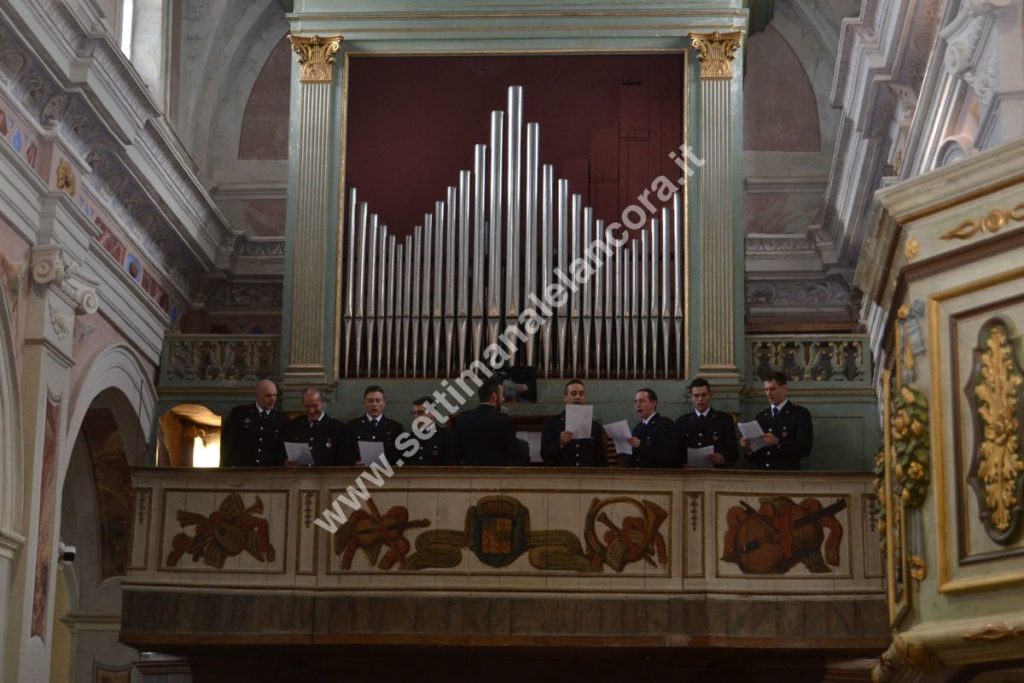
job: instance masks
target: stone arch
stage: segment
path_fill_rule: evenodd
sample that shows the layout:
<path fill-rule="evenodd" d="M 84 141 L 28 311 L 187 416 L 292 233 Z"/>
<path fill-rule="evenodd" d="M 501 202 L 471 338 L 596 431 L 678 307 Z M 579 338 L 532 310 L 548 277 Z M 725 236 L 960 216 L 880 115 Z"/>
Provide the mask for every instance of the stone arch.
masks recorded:
<path fill-rule="evenodd" d="M 217 166 L 237 160 L 239 139 L 244 110 L 253 86 L 270 54 L 288 32 L 288 25 L 280 6 L 275 3 L 267 3 L 262 9 L 247 6 L 240 10 L 230 9 L 219 16 L 215 36 L 210 42 L 211 47 L 205 57 L 207 72 L 211 73 L 193 106 L 194 137 L 193 154 L 204 177 L 216 177 Z"/>
<path fill-rule="evenodd" d="M 77 381 L 71 392 L 71 405 L 64 444 L 73 444 L 80 431 L 87 412 L 102 393 L 107 407 L 111 410 L 123 434 L 141 436 L 143 444 L 148 443 L 152 433 L 156 395 L 155 388 L 146 368 L 134 350 L 124 344 L 116 344 L 105 349 L 90 361 L 87 368 Z M 67 446 L 61 461 L 57 485 L 62 492 L 70 458 L 71 446 Z M 145 464 L 140 453 L 128 462 L 132 465 Z"/>
<path fill-rule="evenodd" d="M 947 138 L 940 145 L 937 156 L 937 167 L 943 167 L 964 159 L 977 153 L 971 137 L 966 135 L 955 135 Z"/>

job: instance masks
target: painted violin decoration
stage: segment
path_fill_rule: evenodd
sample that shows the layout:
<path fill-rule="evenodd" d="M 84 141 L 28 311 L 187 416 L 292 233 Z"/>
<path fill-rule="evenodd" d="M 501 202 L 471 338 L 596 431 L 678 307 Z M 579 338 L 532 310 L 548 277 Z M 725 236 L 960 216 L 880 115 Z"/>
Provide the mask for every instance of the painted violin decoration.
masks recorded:
<path fill-rule="evenodd" d="M 734 563 L 746 574 L 784 574 L 801 562 L 813 573 L 826 573 L 840 564 L 839 549 L 843 534 L 842 526 L 834 515 L 847 507 L 846 500 L 840 499 L 825 508 L 817 498 L 805 498 L 798 504 L 785 495 L 759 499 L 760 506 L 757 510 L 744 501 L 729 509 L 722 561 Z M 824 543 L 824 557 L 821 551 Z"/>

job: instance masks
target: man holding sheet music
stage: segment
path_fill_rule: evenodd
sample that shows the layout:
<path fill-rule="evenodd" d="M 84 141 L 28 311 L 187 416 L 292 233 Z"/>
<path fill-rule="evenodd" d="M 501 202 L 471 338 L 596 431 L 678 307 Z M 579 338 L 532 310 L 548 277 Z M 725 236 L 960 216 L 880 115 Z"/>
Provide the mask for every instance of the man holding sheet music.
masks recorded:
<path fill-rule="evenodd" d="M 681 466 L 678 451 L 678 437 L 675 425 L 670 418 L 661 416 L 657 411 L 658 398 L 654 390 L 645 387 L 635 393 L 634 403 L 640 422 L 634 427 L 628 443 L 632 448 L 631 457 L 627 458 L 629 466 L 645 468 L 677 468 Z"/>
<path fill-rule="evenodd" d="M 740 442 L 748 458 L 757 469 L 800 470 L 800 460 L 810 455 L 813 439 L 812 419 L 808 410 L 787 400 L 787 379 L 783 373 L 777 371 L 764 381 L 764 390 L 771 406 L 756 415 L 754 421 L 739 425 L 743 437 Z"/>
<path fill-rule="evenodd" d="M 738 458 L 738 453 L 735 423 L 729 414 L 716 411 L 711 405 L 711 387 L 706 379 L 698 377 L 693 380 L 688 387 L 693 411 L 679 418 L 676 422 L 680 440 L 680 450 L 683 463 L 692 468 L 725 468 L 734 464 Z"/>
<path fill-rule="evenodd" d="M 325 411 L 326 402 L 322 392 L 314 387 L 303 391 L 302 400 L 305 415 L 291 421 L 286 429 L 284 438 L 287 455 L 286 466 L 314 466 L 350 465 L 355 464 L 355 456 L 350 452 L 348 431 L 344 423 L 327 415 Z"/>
<path fill-rule="evenodd" d="M 572 379 L 565 385 L 564 398 L 566 409 L 558 416 L 546 420 L 542 428 L 541 455 L 544 461 L 549 464 L 566 467 L 578 467 L 607 466 L 607 458 L 605 450 L 604 431 L 601 425 L 593 420 L 593 406 L 586 404 L 584 383 L 577 379 Z"/>
<path fill-rule="evenodd" d="M 352 439 L 352 446 L 360 462 L 365 465 L 378 460 L 381 454 L 386 455 L 389 463 L 396 463 L 401 456 L 400 452 L 395 443 L 396 438 L 403 433 L 404 429 L 400 423 L 383 415 L 386 405 L 384 389 L 379 386 L 371 385 L 364 390 L 364 415 L 350 421 L 347 425 Z"/>

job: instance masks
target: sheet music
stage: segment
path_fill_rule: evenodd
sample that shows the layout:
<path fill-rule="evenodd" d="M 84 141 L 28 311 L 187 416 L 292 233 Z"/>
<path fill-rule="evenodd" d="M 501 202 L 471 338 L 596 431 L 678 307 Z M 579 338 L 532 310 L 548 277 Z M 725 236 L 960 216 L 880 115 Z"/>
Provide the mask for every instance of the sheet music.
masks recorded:
<path fill-rule="evenodd" d="M 632 454 L 632 448 L 627 441 L 633 436 L 626 420 L 622 420 L 604 426 L 605 431 L 614 442 L 617 453 L 623 453 Z"/>
<path fill-rule="evenodd" d="M 313 466 L 315 463 L 308 443 L 289 442 L 285 442 L 285 446 L 287 459 L 297 466 Z"/>
<path fill-rule="evenodd" d="M 768 446 L 763 440 L 764 432 L 760 425 L 755 419 L 751 421 L 739 423 L 738 427 L 742 436 L 746 438 L 750 441 L 750 446 L 752 450 L 756 451 Z"/>
<path fill-rule="evenodd" d="M 379 461 L 384 455 L 385 450 L 383 442 L 373 441 L 358 441 L 359 454 L 361 462 L 366 465 Z"/>
<path fill-rule="evenodd" d="M 714 445 L 698 448 L 687 448 L 687 466 L 691 468 L 712 468 L 713 464 L 709 459 L 714 452 Z"/>
<path fill-rule="evenodd" d="M 593 419 L 593 405 L 566 405 L 566 431 L 573 432 L 573 439 L 591 439 L 591 426 Z"/>

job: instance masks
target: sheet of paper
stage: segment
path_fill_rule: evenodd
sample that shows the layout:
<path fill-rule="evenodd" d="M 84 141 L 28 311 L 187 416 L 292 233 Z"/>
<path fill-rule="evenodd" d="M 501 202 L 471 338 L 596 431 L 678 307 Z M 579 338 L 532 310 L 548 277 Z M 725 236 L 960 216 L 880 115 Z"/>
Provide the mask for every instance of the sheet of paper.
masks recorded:
<path fill-rule="evenodd" d="M 566 405 L 566 431 L 573 432 L 573 439 L 589 439 L 591 436 L 591 426 L 593 419 L 593 405 Z"/>
<path fill-rule="evenodd" d="M 713 463 L 708 459 L 714 452 L 714 445 L 698 448 L 687 448 L 687 466 L 691 468 L 713 468 Z"/>
<path fill-rule="evenodd" d="M 359 454 L 361 462 L 366 465 L 379 461 L 384 454 L 384 443 L 375 441 L 358 441 Z"/>
<path fill-rule="evenodd" d="M 632 453 L 632 448 L 628 442 L 632 435 L 627 420 L 622 420 L 604 426 L 605 431 L 614 442 L 617 453 Z"/>
<path fill-rule="evenodd" d="M 752 450 L 756 451 L 767 446 L 763 439 L 764 433 L 760 425 L 755 419 L 751 421 L 739 423 L 738 427 L 742 436 L 746 438 L 750 441 L 750 446 Z"/>
<path fill-rule="evenodd" d="M 296 465 L 301 466 L 313 466 L 315 463 L 308 443 L 285 442 L 286 454 L 287 459 Z"/>

